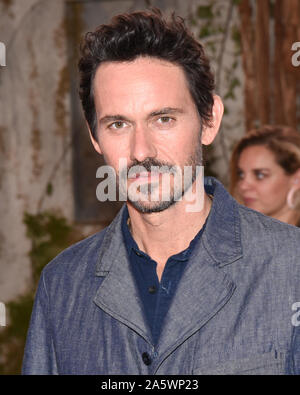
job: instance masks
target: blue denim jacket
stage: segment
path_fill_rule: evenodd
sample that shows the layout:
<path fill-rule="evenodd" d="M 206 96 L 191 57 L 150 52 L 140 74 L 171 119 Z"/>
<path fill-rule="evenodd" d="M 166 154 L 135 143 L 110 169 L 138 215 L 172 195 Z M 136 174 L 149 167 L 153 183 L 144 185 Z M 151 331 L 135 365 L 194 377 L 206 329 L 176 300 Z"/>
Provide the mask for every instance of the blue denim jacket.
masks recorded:
<path fill-rule="evenodd" d="M 144 318 L 138 291 L 131 273 L 121 230 L 121 220 L 122 210 L 108 228 L 68 248 L 45 267 L 40 280 L 28 333 L 23 365 L 23 374 L 263 374 L 283 374 L 299 372 L 299 341 L 295 335 L 296 327 L 292 325 L 293 304 L 300 301 L 300 230 L 241 206 L 230 196 L 219 182 L 212 178 L 206 178 L 205 184 L 206 192 L 215 196 L 205 230 L 200 241 L 196 246 L 181 280 L 165 320 L 157 346 L 152 345 L 150 331 Z"/>

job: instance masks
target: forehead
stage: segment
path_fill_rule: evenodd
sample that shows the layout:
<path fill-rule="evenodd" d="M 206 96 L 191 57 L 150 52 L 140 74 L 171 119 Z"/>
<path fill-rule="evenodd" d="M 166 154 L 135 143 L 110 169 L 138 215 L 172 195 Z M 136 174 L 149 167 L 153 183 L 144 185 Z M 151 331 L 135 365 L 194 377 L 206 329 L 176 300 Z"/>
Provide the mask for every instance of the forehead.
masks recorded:
<path fill-rule="evenodd" d="M 266 147 L 262 145 L 251 146 L 247 147 L 241 152 L 238 163 L 239 166 L 245 168 L 262 168 L 281 167 L 276 163 L 276 158 L 272 151 Z"/>
<path fill-rule="evenodd" d="M 124 107 L 129 110 L 153 110 L 153 106 L 157 107 L 161 107 L 183 104 L 194 105 L 185 75 L 181 67 L 170 62 L 150 57 L 141 57 L 129 62 L 105 62 L 99 66 L 94 79 L 94 93 L 96 105 L 102 110 L 111 111 L 122 111 Z"/>

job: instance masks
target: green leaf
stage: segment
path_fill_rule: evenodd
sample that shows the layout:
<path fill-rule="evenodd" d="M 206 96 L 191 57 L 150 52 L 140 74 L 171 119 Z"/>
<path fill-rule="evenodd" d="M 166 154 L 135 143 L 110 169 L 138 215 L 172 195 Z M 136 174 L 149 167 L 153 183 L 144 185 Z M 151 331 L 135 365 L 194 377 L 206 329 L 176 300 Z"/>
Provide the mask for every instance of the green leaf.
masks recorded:
<path fill-rule="evenodd" d="M 207 25 L 203 26 L 202 27 L 200 30 L 198 38 L 199 37 L 201 39 L 205 38 L 211 35 L 212 34 L 209 26 Z"/>
<path fill-rule="evenodd" d="M 50 181 L 47 185 L 46 191 L 47 195 L 50 195 L 48 196 L 52 195 L 53 191 L 53 186 L 51 182 Z"/>
<path fill-rule="evenodd" d="M 231 37 L 234 42 L 237 49 L 238 50 L 240 51 L 241 49 L 241 34 L 240 30 L 237 26 L 233 26 L 231 33 Z"/>
<path fill-rule="evenodd" d="M 209 6 L 198 6 L 197 10 L 197 14 L 198 18 L 203 19 L 212 19 L 213 17 L 212 5 L 207 5 Z"/>

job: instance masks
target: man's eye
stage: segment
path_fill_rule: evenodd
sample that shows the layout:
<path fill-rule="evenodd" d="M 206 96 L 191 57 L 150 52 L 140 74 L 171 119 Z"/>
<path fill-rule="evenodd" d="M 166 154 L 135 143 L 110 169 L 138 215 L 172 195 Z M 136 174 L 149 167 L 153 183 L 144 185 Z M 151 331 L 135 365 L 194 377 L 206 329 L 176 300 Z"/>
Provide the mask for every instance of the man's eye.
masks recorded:
<path fill-rule="evenodd" d="M 168 116 L 162 116 L 158 118 L 157 121 L 156 121 L 159 127 L 170 127 L 175 125 L 175 121 L 177 121 L 173 118 Z"/>
<path fill-rule="evenodd" d="M 111 129 L 120 129 L 124 127 L 125 123 L 126 122 L 121 121 L 117 121 L 115 122 L 114 122 L 108 126 Z"/>
<path fill-rule="evenodd" d="M 158 122 L 163 124 L 170 123 L 173 119 L 173 118 L 166 116 L 162 116 L 164 117 L 160 117 L 158 120 Z"/>

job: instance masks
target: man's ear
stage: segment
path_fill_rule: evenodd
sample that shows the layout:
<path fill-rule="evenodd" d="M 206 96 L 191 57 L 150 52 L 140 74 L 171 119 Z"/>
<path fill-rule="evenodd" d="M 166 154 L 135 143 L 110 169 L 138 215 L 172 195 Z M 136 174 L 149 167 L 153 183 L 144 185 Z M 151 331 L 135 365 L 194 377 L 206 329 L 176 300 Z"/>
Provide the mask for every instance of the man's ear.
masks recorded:
<path fill-rule="evenodd" d="M 101 155 L 102 155 L 102 151 L 98 142 L 94 137 L 92 133 L 88 123 L 86 122 L 90 137 L 92 143 L 96 151 Z"/>
<path fill-rule="evenodd" d="M 216 95 L 214 95 L 214 103 L 212 113 L 213 115 L 211 123 L 211 126 L 207 126 L 203 128 L 202 132 L 202 136 L 201 138 L 202 144 L 207 145 L 211 144 L 215 138 L 219 130 L 221 122 L 223 116 L 224 108 L 223 103 L 220 97 Z"/>

